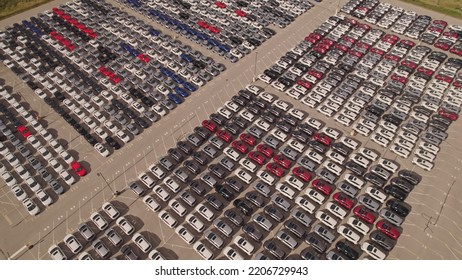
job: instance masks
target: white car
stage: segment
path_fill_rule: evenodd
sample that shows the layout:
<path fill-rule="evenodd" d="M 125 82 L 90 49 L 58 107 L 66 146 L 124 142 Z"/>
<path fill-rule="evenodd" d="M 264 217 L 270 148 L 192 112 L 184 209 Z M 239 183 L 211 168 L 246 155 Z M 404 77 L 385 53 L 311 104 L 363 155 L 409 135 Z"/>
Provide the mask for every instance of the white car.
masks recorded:
<path fill-rule="evenodd" d="M 215 216 L 214 212 L 208 207 L 202 203 L 199 203 L 195 208 L 196 211 L 203 216 L 206 220 L 211 221 Z"/>
<path fill-rule="evenodd" d="M 280 183 L 276 185 L 275 189 L 283 195 L 290 199 L 294 199 L 296 192 L 290 187 L 282 183 Z"/>
<path fill-rule="evenodd" d="M 337 232 L 354 244 L 357 244 L 361 238 L 359 234 L 358 234 L 349 227 L 344 225 L 342 225 L 337 228 Z"/>
<path fill-rule="evenodd" d="M 303 112 L 294 108 L 292 108 L 288 110 L 288 113 L 292 116 L 298 119 L 299 120 L 303 120 L 305 118 L 306 114 Z"/>
<path fill-rule="evenodd" d="M 234 173 L 237 177 L 247 184 L 250 184 L 253 180 L 253 179 L 252 175 L 247 172 L 241 168 L 237 168 Z"/>
<path fill-rule="evenodd" d="M 381 191 L 374 187 L 367 187 L 365 192 L 375 199 L 382 203 L 384 203 L 388 196 Z"/>
<path fill-rule="evenodd" d="M 357 123 L 354 127 L 354 131 L 361 135 L 365 137 L 368 137 L 370 135 L 371 131 L 370 129 L 366 127 L 361 124 Z"/>
<path fill-rule="evenodd" d="M 368 148 L 360 148 L 359 151 L 363 156 L 372 161 L 376 161 L 379 156 L 379 154 L 372 150 Z"/>
<path fill-rule="evenodd" d="M 160 185 L 158 185 L 153 188 L 153 192 L 163 201 L 167 201 L 171 197 L 169 193 Z"/>
<path fill-rule="evenodd" d="M 280 130 L 281 129 L 273 129 L 270 133 L 276 138 L 281 141 L 284 142 L 288 139 L 288 135 Z"/>
<path fill-rule="evenodd" d="M 322 132 L 323 132 L 328 136 L 333 139 L 336 140 L 340 137 L 341 133 L 338 131 L 332 128 L 328 127 L 324 127 L 322 130 Z"/>
<path fill-rule="evenodd" d="M 342 114 L 338 115 L 338 113 L 334 118 L 334 120 L 348 127 L 353 123 L 353 119 L 352 121 L 351 119 L 346 117 L 346 116 Z"/>
<path fill-rule="evenodd" d="M 326 160 L 323 164 L 324 168 L 325 167 L 331 172 L 338 176 L 340 176 L 340 175 L 343 171 L 342 167 L 338 165 L 330 160 Z"/>
<path fill-rule="evenodd" d="M 70 174 L 69 173 L 67 170 L 62 170 L 59 174 L 60 176 L 69 186 L 75 183 L 76 181 L 74 177 Z"/>
<path fill-rule="evenodd" d="M 370 231 L 370 228 L 360 220 L 359 219 L 354 217 L 350 217 L 347 222 L 348 226 L 349 225 L 362 234 L 365 235 Z"/>
<path fill-rule="evenodd" d="M 421 148 L 419 148 L 414 151 L 414 153 L 415 155 L 421 157 L 421 158 L 430 162 L 433 162 L 436 156 L 433 154 Z"/>
<path fill-rule="evenodd" d="M 344 179 L 349 183 L 358 189 L 360 189 L 364 186 L 365 182 L 363 180 L 352 174 L 347 173 L 347 174 L 344 175 Z"/>
<path fill-rule="evenodd" d="M 398 165 L 394 162 L 388 159 L 381 158 L 380 160 L 379 158 L 378 164 L 387 170 L 393 173 L 397 172 L 398 168 L 399 169 Z"/>
<path fill-rule="evenodd" d="M 255 172 L 258 168 L 256 164 L 255 164 L 250 160 L 248 158 L 244 158 L 239 161 L 239 164 L 246 169 L 251 172 Z"/>
<path fill-rule="evenodd" d="M 182 217 L 186 214 L 187 210 L 185 206 L 183 206 L 180 202 L 175 199 L 171 199 L 168 204 L 171 208 L 172 209 L 181 217 Z"/>
<path fill-rule="evenodd" d="M 387 139 L 378 134 L 374 133 L 375 134 L 372 134 L 370 138 L 371 138 L 372 141 L 385 148 L 389 145 L 390 141 L 390 140 Z"/>
<path fill-rule="evenodd" d="M 213 252 L 202 243 L 203 242 L 197 241 L 198 242 L 194 243 L 193 248 L 203 259 L 208 260 L 212 259 L 214 256 Z"/>
<path fill-rule="evenodd" d="M 311 199 L 315 202 L 321 205 L 323 204 L 326 198 L 326 197 L 319 192 L 313 188 L 308 188 L 305 190 L 305 194 Z"/>
<path fill-rule="evenodd" d="M 143 199 L 143 201 L 146 205 L 150 209 L 154 212 L 158 212 L 161 208 L 161 206 L 154 198 L 149 195 L 146 195 Z"/>
<path fill-rule="evenodd" d="M 410 154 L 410 151 L 399 145 L 393 145 L 390 147 L 390 151 L 404 158 L 408 158 Z"/>
<path fill-rule="evenodd" d="M 238 252 L 238 251 L 229 246 L 228 246 L 224 248 L 223 253 L 229 260 L 244 260 L 244 258 Z"/>
<path fill-rule="evenodd" d="M 419 157 L 415 157 L 412 159 L 412 163 L 427 171 L 431 171 L 432 167 L 433 169 L 434 164 L 426 160 Z"/>
<path fill-rule="evenodd" d="M 383 252 L 374 245 L 368 242 L 364 242 L 361 246 L 361 249 L 366 253 L 373 258 L 377 260 L 384 260 L 386 257 L 385 253 Z"/>
<path fill-rule="evenodd" d="M 233 239 L 233 243 L 237 246 L 244 252 L 248 255 L 250 256 L 255 250 L 255 247 L 247 240 L 243 237 L 241 236 L 237 236 Z"/>
<path fill-rule="evenodd" d="M 316 218 L 325 225 L 332 229 L 334 229 L 338 222 L 337 220 L 328 214 L 323 211 L 317 211 L 315 215 Z"/>
<path fill-rule="evenodd" d="M 132 238 L 133 243 L 135 243 L 138 248 L 143 252 L 146 253 L 151 250 L 152 246 L 152 245 L 144 236 L 139 233 L 136 233 Z"/>
<path fill-rule="evenodd" d="M 229 101 L 225 102 L 225 104 L 226 108 L 234 112 L 237 112 L 241 109 L 240 108 L 237 104 L 232 101 Z"/>
<path fill-rule="evenodd" d="M 276 99 L 275 96 L 272 95 L 268 93 L 263 91 L 264 92 L 260 92 L 259 97 L 268 102 L 271 103 Z"/>
<path fill-rule="evenodd" d="M 289 104 L 281 100 L 277 100 L 273 102 L 273 106 L 274 105 L 285 112 L 289 110 L 290 106 Z"/>
<path fill-rule="evenodd" d="M 205 228 L 206 227 L 204 223 L 197 217 L 193 214 L 188 214 L 185 219 L 191 226 L 193 228 L 198 232 L 201 233 Z"/>
<path fill-rule="evenodd" d="M 356 163 L 365 168 L 369 168 L 368 167 L 370 164 L 370 160 L 369 160 L 361 155 L 357 153 L 354 153 L 350 155 L 350 159 L 354 161 Z"/>
<path fill-rule="evenodd" d="M 108 157 L 110 154 L 110 152 L 100 143 L 98 143 L 94 145 L 94 149 L 102 156 L 104 157 Z"/>
<path fill-rule="evenodd" d="M 259 178 L 267 184 L 272 186 L 275 182 L 276 180 L 272 175 L 265 171 L 260 170 L 260 171 L 257 172 L 257 177 Z"/>
<path fill-rule="evenodd" d="M 183 226 L 180 225 L 175 229 L 175 233 L 179 236 L 188 244 L 192 244 L 196 239 L 194 235 L 190 233 L 188 229 Z"/>
<path fill-rule="evenodd" d="M 27 198 L 22 201 L 23 205 L 26 209 L 30 215 L 34 216 L 39 214 L 40 213 L 40 209 L 31 199 Z"/>
<path fill-rule="evenodd" d="M 94 212 L 90 217 L 90 218 L 94 224 L 99 228 L 97 229 L 103 230 L 107 228 L 108 226 L 108 222 L 104 219 L 102 215 L 97 212 Z"/>
<path fill-rule="evenodd" d="M 299 196 L 295 198 L 295 203 L 308 212 L 308 213 L 313 214 L 316 208 L 316 206 L 311 202 L 307 199 Z"/>
<path fill-rule="evenodd" d="M 350 138 L 344 136 L 342 137 L 341 137 L 339 141 L 344 144 L 350 148 L 354 150 L 359 146 L 359 143 L 356 141 Z"/>
<path fill-rule="evenodd" d="M 333 161 L 339 164 L 343 165 L 343 164 L 345 161 L 345 157 L 338 153 L 332 150 L 327 153 L 327 157 Z"/>
<path fill-rule="evenodd" d="M 339 218 L 342 219 L 347 215 L 347 212 L 342 208 L 335 203 L 333 202 L 328 202 L 326 205 L 325 209 L 326 209 L 334 215 Z"/>
<path fill-rule="evenodd" d="M 248 85 L 246 87 L 247 90 L 255 95 L 257 95 L 264 90 L 261 87 L 251 84 Z"/>
<path fill-rule="evenodd" d="M 178 221 L 168 212 L 165 210 L 161 210 L 158 215 L 159 219 L 163 221 L 167 226 L 171 228 L 175 228 L 178 224 Z"/>
<path fill-rule="evenodd" d="M 324 158 L 323 156 L 315 151 L 311 150 L 308 150 L 305 154 L 308 158 L 312 160 L 318 164 L 321 164 L 323 162 Z"/>
<path fill-rule="evenodd" d="M 422 141 L 420 141 L 418 146 L 423 149 L 429 152 L 434 154 L 436 156 L 439 151 L 441 149 L 437 146 L 433 144 Z"/>
<path fill-rule="evenodd" d="M 119 217 L 120 215 L 120 213 L 114 205 L 109 202 L 107 202 L 102 205 L 102 207 L 103 211 L 113 220 Z"/>

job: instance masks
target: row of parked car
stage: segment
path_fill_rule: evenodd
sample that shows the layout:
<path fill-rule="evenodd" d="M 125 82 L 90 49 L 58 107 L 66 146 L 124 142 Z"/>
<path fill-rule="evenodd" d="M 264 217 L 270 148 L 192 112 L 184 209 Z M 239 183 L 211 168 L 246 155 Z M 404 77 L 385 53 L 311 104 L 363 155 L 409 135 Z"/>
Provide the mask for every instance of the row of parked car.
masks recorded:
<path fill-rule="evenodd" d="M 36 201 L 40 202 L 44 206 L 49 206 L 57 200 L 57 196 L 65 192 L 65 186 L 72 186 L 76 181 L 76 177 L 86 176 L 87 171 L 60 143 L 59 139 L 57 139 L 16 99 L 15 94 L 11 94 L 4 87 L 0 85 L 0 109 L 3 113 L 0 119 L 0 136 L 2 140 L 0 147 L 0 153 L 2 157 L 0 164 L 0 175 L 10 189 L 15 198 L 22 203 L 30 215 L 37 215 L 43 210 Z M 49 192 L 51 190 L 54 195 Z"/>
<path fill-rule="evenodd" d="M 225 70 L 224 66 L 149 26 L 125 13 L 119 13 L 117 9 L 109 4 L 100 5 L 87 1 L 76 1 L 81 4 L 72 3 L 66 4 L 8 28 L 1 35 L 3 63 L 17 73 L 35 92 L 41 98 L 59 114 L 103 156 L 108 156 L 112 151 L 117 149 L 179 105 L 195 90 Z M 53 38 L 52 31 L 69 39 L 76 48 L 69 49 Z M 101 13 L 102 9 L 112 16 Z M 33 52 L 26 55 L 26 50 Z"/>
<path fill-rule="evenodd" d="M 462 77 L 458 72 L 462 66 L 461 59 L 450 58 L 444 53 L 433 51 L 428 47 L 420 46 L 409 40 L 400 40 L 396 35 L 392 35 L 342 16 L 332 16 L 295 48 L 290 51 L 262 74 L 258 78 L 296 99 L 302 99 L 303 103 L 328 117 L 332 117 L 341 124 L 366 137 L 383 147 L 390 147 L 391 151 L 404 158 L 408 158 L 414 149 L 413 163 L 428 171 L 432 169 L 441 142 L 447 138 L 447 130 L 451 122 L 457 119 L 460 111 Z"/>
<path fill-rule="evenodd" d="M 347 13 L 364 20 L 369 23 L 374 24 L 384 29 L 389 29 L 393 32 L 406 35 L 407 37 L 418 40 L 434 46 L 445 51 L 449 51 L 458 56 L 462 56 L 462 44 L 460 41 L 462 37 L 462 26 L 456 25 L 449 25 L 446 21 L 438 19 L 433 19 L 427 15 L 419 15 L 412 11 L 404 10 L 403 8 L 395 6 L 375 0 L 353 0 L 348 2 L 342 7 L 341 11 Z"/>
<path fill-rule="evenodd" d="M 255 85 L 249 85 L 230 100 L 191 134 L 181 141 L 147 171 L 139 175 L 139 182 L 133 182 L 129 186 L 158 216 L 205 259 L 219 257 L 219 250 L 230 259 L 241 259 L 248 255 L 257 259 L 276 258 L 285 258 L 304 241 L 310 245 L 299 255 L 291 255 L 290 258 L 320 258 L 338 236 L 345 239 L 337 243 L 337 250 L 326 252 L 329 258 L 343 257 L 359 258 L 356 244 L 371 231 L 369 224 L 376 224 L 377 230 L 371 233 L 371 241 L 363 242 L 364 251 L 371 252 L 373 258 L 385 258 L 385 253 L 379 250 L 391 250 L 400 234 L 397 230 L 410 210 L 409 205 L 401 202 L 420 180 L 419 175 L 409 171 L 399 172 L 399 176 L 390 180 L 391 176 L 399 171 L 399 165 L 390 159 L 380 158 L 379 153 L 368 148 L 361 148 L 358 141 L 341 135 L 339 131 L 325 126 L 322 121 L 308 117 L 306 113 L 295 108 Z M 284 229 L 273 236 L 269 233 L 280 223 L 284 223 Z M 263 246 L 265 250 L 257 254 L 258 246 Z M 213 227 L 207 229 L 207 222 L 212 222 Z M 235 235 L 242 229 L 244 235 Z M 384 219 L 375 223 L 378 216 Z M 385 203 L 388 208 L 379 209 Z M 228 238 L 231 246 L 225 246 Z M 152 189 L 154 195 L 147 194 Z"/>
<path fill-rule="evenodd" d="M 158 250 L 154 249 L 146 234 L 140 233 L 135 233 L 136 229 L 127 217 L 121 215 L 116 206 L 109 202 L 102 204 L 102 212 L 94 212 L 90 217 L 90 221 L 80 224 L 77 229 L 77 232 L 68 234 L 63 239 L 62 246 L 58 245 L 52 245 L 48 250 L 50 257 L 54 260 L 65 260 L 76 257 L 80 260 L 94 260 L 91 250 L 95 252 L 98 259 L 116 259 L 115 252 L 120 251 L 124 259 L 131 260 L 136 260 L 140 259 L 140 255 L 146 255 L 148 259 L 155 260 L 165 260 L 165 258 Z M 87 244 L 89 250 L 85 251 Z M 128 244 L 131 239 L 132 243 Z"/>
<path fill-rule="evenodd" d="M 176 0 L 154 1 L 131 1 L 119 0 L 120 3 L 154 20 L 164 26 L 222 56 L 233 63 L 249 53 L 275 34 L 274 30 L 267 27 L 271 24 L 284 28 L 300 15 L 308 10 L 313 6 L 310 2 L 298 0 L 284 1 L 254 1 L 250 3 L 243 1 L 188 1 Z"/>

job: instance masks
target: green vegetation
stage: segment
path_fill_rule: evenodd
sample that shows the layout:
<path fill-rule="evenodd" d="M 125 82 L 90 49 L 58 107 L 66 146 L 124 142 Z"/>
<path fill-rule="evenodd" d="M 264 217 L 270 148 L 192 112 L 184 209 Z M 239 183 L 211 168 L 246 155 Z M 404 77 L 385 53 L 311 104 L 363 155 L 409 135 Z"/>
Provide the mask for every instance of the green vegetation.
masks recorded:
<path fill-rule="evenodd" d="M 401 1 L 409 3 L 416 5 L 445 14 L 451 16 L 455 18 L 462 19 L 462 1 L 460 0 L 401 0 Z"/>
<path fill-rule="evenodd" d="M 17 14 L 27 10 L 38 6 L 51 1 L 53 0 L 1 0 L 0 3 L 0 20 L 2 20 L 6 18 Z"/>

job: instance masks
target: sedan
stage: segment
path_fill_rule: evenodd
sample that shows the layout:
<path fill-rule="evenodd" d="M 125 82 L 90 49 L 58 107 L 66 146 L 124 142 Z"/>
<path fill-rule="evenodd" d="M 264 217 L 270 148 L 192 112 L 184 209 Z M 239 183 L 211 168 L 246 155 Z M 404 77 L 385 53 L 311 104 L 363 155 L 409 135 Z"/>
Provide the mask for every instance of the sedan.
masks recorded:
<path fill-rule="evenodd" d="M 396 240 L 399 238 L 400 234 L 400 232 L 394 227 L 385 221 L 381 220 L 382 221 L 377 222 L 376 227 L 382 232 L 391 238 L 395 240 Z"/>
<path fill-rule="evenodd" d="M 366 222 L 370 224 L 373 224 L 376 218 L 375 215 L 370 212 L 363 206 L 358 206 L 353 209 L 354 214 L 361 219 Z"/>

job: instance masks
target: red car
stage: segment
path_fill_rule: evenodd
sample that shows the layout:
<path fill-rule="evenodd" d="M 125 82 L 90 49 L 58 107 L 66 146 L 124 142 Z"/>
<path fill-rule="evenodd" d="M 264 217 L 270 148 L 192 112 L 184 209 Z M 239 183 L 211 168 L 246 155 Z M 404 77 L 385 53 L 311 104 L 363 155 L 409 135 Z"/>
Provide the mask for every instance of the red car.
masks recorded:
<path fill-rule="evenodd" d="M 349 210 L 354 206 L 354 203 L 348 196 L 341 192 L 338 192 L 333 195 L 333 199 L 338 203 L 345 208 Z"/>
<path fill-rule="evenodd" d="M 462 88 L 462 83 L 458 81 L 456 81 L 452 84 L 454 87 L 461 88 Z"/>
<path fill-rule="evenodd" d="M 280 178 L 280 177 L 284 176 L 284 169 L 279 165 L 275 163 L 268 163 L 266 166 L 266 168 L 267 170 L 275 175 Z"/>
<path fill-rule="evenodd" d="M 358 22 L 355 20 L 350 18 L 346 18 L 345 17 L 344 22 L 351 23 L 353 25 L 357 25 Z"/>
<path fill-rule="evenodd" d="M 222 2 L 216 1 L 215 4 L 216 6 L 223 9 L 226 8 L 226 4 Z"/>
<path fill-rule="evenodd" d="M 443 29 L 436 27 L 431 27 L 427 30 L 436 32 L 440 34 L 443 32 Z"/>
<path fill-rule="evenodd" d="M 398 62 L 400 59 L 398 56 L 390 54 L 385 55 L 385 58 L 391 60 Z"/>
<path fill-rule="evenodd" d="M 265 160 L 266 160 L 265 156 L 261 153 L 257 151 L 253 151 L 249 153 L 248 153 L 247 157 L 252 160 L 259 164 L 260 165 L 264 164 Z"/>
<path fill-rule="evenodd" d="M 217 136 L 223 140 L 228 143 L 232 140 L 232 137 L 227 131 L 218 129 L 216 133 Z"/>
<path fill-rule="evenodd" d="M 459 48 L 455 47 L 451 49 L 450 52 L 459 56 L 462 56 L 462 48 Z"/>
<path fill-rule="evenodd" d="M 235 10 L 235 12 L 238 16 L 242 17 L 246 17 L 246 13 L 244 11 L 240 10 Z"/>
<path fill-rule="evenodd" d="M 317 141 L 327 146 L 330 146 L 332 142 L 332 139 L 323 133 L 315 133 L 314 137 L 316 141 Z"/>
<path fill-rule="evenodd" d="M 323 39 L 322 39 L 321 43 L 330 47 L 330 45 L 331 47 L 334 43 L 335 42 L 329 39 L 325 38 Z"/>
<path fill-rule="evenodd" d="M 417 68 L 417 71 L 424 74 L 428 76 L 432 76 L 434 72 L 434 71 L 431 70 L 424 67 L 421 67 Z"/>
<path fill-rule="evenodd" d="M 414 62 L 407 60 L 405 60 L 401 62 L 401 65 L 408 67 L 412 69 L 415 69 L 417 66 L 418 65 Z M 420 67 L 418 68 L 422 68 L 424 67 Z"/>
<path fill-rule="evenodd" d="M 370 52 L 375 53 L 381 56 L 383 56 L 385 52 L 382 50 L 375 48 L 371 48 Z"/>
<path fill-rule="evenodd" d="M 443 35 L 445 37 L 455 38 L 455 39 L 459 38 L 459 35 L 457 33 L 453 32 L 444 32 Z"/>
<path fill-rule="evenodd" d="M 294 175 L 306 182 L 309 182 L 312 176 L 311 173 L 302 167 L 297 167 L 293 169 L 292 172 Z"/>
<path fill-rule="evenodd" d="M 445 27 L 447 26 L 447 22 L 442 20 L 435 20 L 434 19 L 433 24 L 440 25 L 444 26 Z"/>
<path fill-rule="evenodd" d="M 322 179 L 315 179 L 314 181 L 313 179 L 312 186 L 314 187 L 320 191 L 324 194 L 328 196 L 332 193 L 333 189 L 333 186 Z"/>
<path fill-rule="evenodd" d="M 85 176 L 87 173 L 86 169 L 78 162 L 76 161 L 72 161 L 70 165 L 74 172 L 81 177 Z"/>
<path fill-rule="evenodd" d="M 140 60 L 146 63 L 147 63 L 151 60 L 150 59 L 147 55 L 143 54 L 139 54 L 138 57 Z"/>
<path fill-rule="evenodd" d="M 357 47 L 362 48 L 368 50 L 369 50 L 370 47 L 371 46 L 367 44 L 362 42 L 357 42 L 356 45 Z"/>
<path fill-rule="evenodd" d="M 257 146 L 257 150 L 267 157 L 270 158 L 272 157 L 274 153 L 273 149 L 266 144 L 260 144 Z"/>
<path fill-rule="evenodd" d="M 313 69 L 312 69 L 310 70 L 309 70 L 308 74 L 317 78 L 318 79 L 322 79 L 323 75 L 322 73 Z"/>
<path fill-rule="evenodd" d="M 439 74 L 435 76 L 435 80 L 436 79 L 443 81 L 447 83 L 451 83 L 452 82 L 452 78 L 448 76 Z"/>
<path fill-rule="evenodd" d="M 440 109 L 438 112 L 439 115 L 448 119 L 452 121 L 456 121 L 458 119 L 458 115 L 455 113 L 449 112 L 443 109 Z"/>
<path fill-rule="evenodd" d="M 202 124 L 202 126 L 212 132 L 215 132 L 217 130 L 217 126 L 214 121 L 208 120 L 203 120 L 201 124 Z"/>
<path fill-rule="evenodd" d="M 342 39 L 347 42 L 353 43 L 352 44 L 356 42 L 356 40 L 355 39 L 348 36 L 344 36 Z"/>
<path fill-rule="evenodd" d="M 197 24 L 202 28 L 206 29 L 210 27 L 211 26 L 207 23 L 203 21 L 198 21 Z"/>
<path fill-rule="evenodd" d="M 388 223 L 383 220 L 377 222 L 376 227 L 378 229 L 385 234 L 391 238 L 395 240 L 396 240 L 399 238 L 400 234 L 398 230 L 394 227 Z"/>
<path fill-rule="evenodd" d="M 391 77 L 391 79 L 399 82 L 405 84 L 407 81 L 407 79 L 403 77 L 396 74 L 393 74 Z"/>
<path fill-rule="evenodd" d="M 367 31 L 371 29 L 372 28 L 368 25 L 363 23 L 361 23 L 357 26 Z"/>
<path fill-rule="evenodd" d="M 441 49 L 445 51 L 448 51 L 450 47 L 449 45 L 441 42 L 437 42 L 433 45 L 436 47 Z"/>
<path fill-rule="evenodd" d="M 382 37 L 382 41 L 386 41 L 394 44 L 395 43 L 399 40 L 399 37 L 395 35 L 389 34 L 387 34 Z"/>
<path fill-rule="evenodd" d="M 256 142 L 256 139 L 254 137 L 249 134 L 244 133 L 240 135 L 239 138 L 243 141 L 251 146 L 254 146 Z"/>
<path fill-rule="evenodd" d="M 349 48 L 346 46 L 340 43 L 338 44 L 336 44 L 335 47 L 337 49 L 344 52 L 347 52 Z"/>
<path fill-rule="evenodd" d="M 215 34 L 220 32 L 220 28 L 219 30 L 218 28 L 214 26 L 210 26 L 208 29 L 213 33 L 215 33 Z"/>
<path fill-rule="evenodd" d="M 349 53 L 350 54 L 359 58 L 361 58 L 363 55 L 364 54 L 358 51 L 352 50 L 350 50 Z"/>
<path fill-rule="evenodd" d="M 366 223 L 373 224 L 376 218 L 376 217 L 363 206 L 358 206 L 353 209 L 354 214 L 359 218 L 366 222 Z"/>
<path fill-rule="evenodd" d="M 297 84 L 309 90 L 312 86 L 312 83 L 304 80 L 299 80 L 298 79 Z"/>
<path fill-rule="evenodd" d="M 17 127 L 17 131 L 25 138 L 23 139 L 27 139 L 31 134 L 31 133 L 25 126 L 21 125 Z"/>
<path fill-rule="evenodd" d="M 238 140 L 232 142 L 232 147 L 233 147 L 238 151 L 243 154 L 245 154 L 249 151 L 249 147 L 242 141 Z"/>
<path fill-rule="evenodd" d="M 292 163 L 288 158 L 281 154 L 278 154 L 273 157 L 273 159 L 274 161 L 279 164 L 283 167 L 287 169 L 289 168 Z"/>
<path fill-rule="evenodd" d="M 410 48 L 414 47 L 415 43 L 413 41 L 407 40 L 401 40 L 400 43 L 404 44 L 410 47 Z"/>

